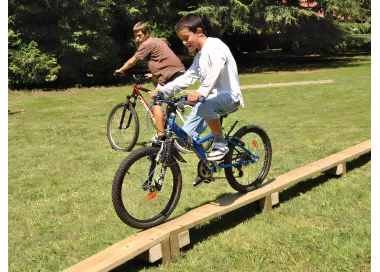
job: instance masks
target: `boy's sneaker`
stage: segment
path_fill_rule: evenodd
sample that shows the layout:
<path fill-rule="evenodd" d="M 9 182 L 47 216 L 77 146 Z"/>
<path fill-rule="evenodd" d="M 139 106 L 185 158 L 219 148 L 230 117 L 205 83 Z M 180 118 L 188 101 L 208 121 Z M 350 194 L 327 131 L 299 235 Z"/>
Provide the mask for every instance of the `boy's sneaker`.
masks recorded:
<path fill-rule="evenodd" d="M 214 161 L 222 159 L 229 151 L 228 145 L 224 143 L 216 142 L 211 152 L 208 154 L 207 159 L 211 161 Z"/>

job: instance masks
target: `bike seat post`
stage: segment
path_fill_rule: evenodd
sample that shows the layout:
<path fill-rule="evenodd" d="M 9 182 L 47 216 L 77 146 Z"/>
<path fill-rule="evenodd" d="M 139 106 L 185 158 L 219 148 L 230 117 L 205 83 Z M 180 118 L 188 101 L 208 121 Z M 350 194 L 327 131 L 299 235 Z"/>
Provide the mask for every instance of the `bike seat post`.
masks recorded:
<path fill-rule="evenodd" d="M 229 131 L 226 135 L 226 137 L 228 137 L 235 127 L 237 125 L 238 121 L 237 119 L 234 124 L 232 126 Z"/>

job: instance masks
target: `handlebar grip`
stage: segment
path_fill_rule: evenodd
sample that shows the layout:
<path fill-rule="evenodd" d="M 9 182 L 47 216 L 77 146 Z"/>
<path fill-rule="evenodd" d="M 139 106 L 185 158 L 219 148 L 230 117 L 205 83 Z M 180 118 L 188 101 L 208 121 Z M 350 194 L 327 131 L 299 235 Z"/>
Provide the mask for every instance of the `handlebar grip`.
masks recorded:
<path fill-rule="evenodd" d="M 198 99 L 198 102 L 203 103 L 207 100 L 206 99 L 204 96 L 200 96 Z M 183 99 L 187 101 L 188 101 L 188 96 L 186 95 L 184 96 L 179 97 L 179 101 Z"/>
<path fill-rule="evenodd" d="M 118 72 L 114 72 L 113 75 L 115 78 L 118 78 L 123 76 L 122 73 Z"/>

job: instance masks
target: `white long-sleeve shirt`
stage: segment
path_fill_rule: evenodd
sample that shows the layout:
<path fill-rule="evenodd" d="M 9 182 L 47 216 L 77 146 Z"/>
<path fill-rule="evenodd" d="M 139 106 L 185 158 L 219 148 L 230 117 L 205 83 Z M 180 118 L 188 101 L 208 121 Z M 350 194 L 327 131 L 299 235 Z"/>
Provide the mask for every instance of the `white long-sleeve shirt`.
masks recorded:
<path fill-rule="evenodd" d="M 244 107 L 243 97 L 240 88 L 240 83 L 238 77 L 237 65 L 227 45 L 224 44 L 220 39 L 208 37 L 200 52 L 197 53 L 190 68 L 186 72 L 185 74 L 177 78 L 173 81 L 165 85 L 163 89 L 165 96 L 169 97 L 185 89 L 196 82 L 195 81 L 199 79 L 201 84 L 197 92 L 207 98 L 215 97 L 220 94 L 230 93 L 235 102 L 239 102 L 240 106 Z"/>

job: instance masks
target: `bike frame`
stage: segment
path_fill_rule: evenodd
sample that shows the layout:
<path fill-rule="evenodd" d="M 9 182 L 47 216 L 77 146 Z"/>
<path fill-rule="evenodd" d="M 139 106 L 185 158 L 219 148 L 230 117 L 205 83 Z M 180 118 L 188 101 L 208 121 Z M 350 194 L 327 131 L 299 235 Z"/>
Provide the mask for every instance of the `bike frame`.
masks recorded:
<path fill-rule="evenodd" d="M 147 111 L 151 117 L 154 122 L 155 122 L 155 118 L 154 115 L 145 99 L 144 98 L 138 90 L 143 91 L 150 94 L 151 90 L 145 88 L 138 85 L 134 85 L 133 92 L 133 96 L 137 97 L 140 100 L 144 107 Z"/>
<path fill-rule="evenodd" d="M 169 128 L 170 132 L 171 131 L 184 142 L 191 145 L 197 156 L 204 162 L 209 166 L 211 171 L 215 172 L 216 171 L 225 168 L 235 167 L 240 165 L 244 165 L 250 163 L 255 162 L 259 160 L 259 156 L 255 155 L 242 144 L 235 142 L 233 138 L 229 137 L 226 138 L 227 143 L 230 143 L 235 146 L 238 146 L 251 156 L 251 159 L 241 161 L 236 163 L 230 164 L 225 164 L 222 162 L 216 165 L 216 162 L 207 160 L 207 154 L 203 148 L 202 143 L 206 142 L 213 139 L 214 135 L 210 134 L 200 139 L 196 140 L 192 139 L 183 129 L 176 124 L 175 120 L 176 116 L 172 113 L 168 120 Z M 174 103 L 171 101 L 165 101 L 167 100 L 161 102 L 170 103 Z M 208 161 L 212 163 L 210 167 Z"/>

